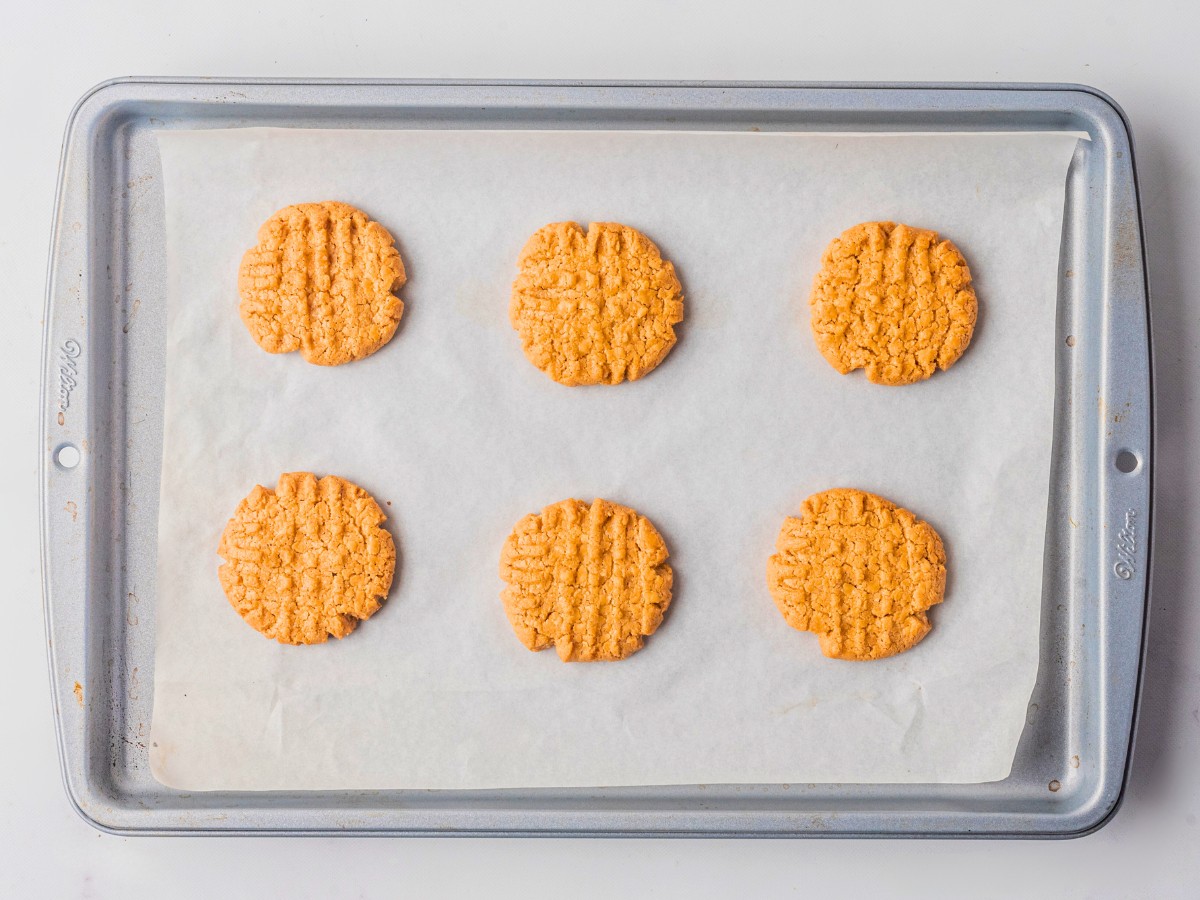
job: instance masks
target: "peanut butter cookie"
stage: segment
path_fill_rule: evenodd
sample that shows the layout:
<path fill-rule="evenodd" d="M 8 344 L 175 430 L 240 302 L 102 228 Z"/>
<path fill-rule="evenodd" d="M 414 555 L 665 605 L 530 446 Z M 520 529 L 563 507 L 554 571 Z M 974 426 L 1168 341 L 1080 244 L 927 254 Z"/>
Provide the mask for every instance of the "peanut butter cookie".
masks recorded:
<path fill-rule="evenodd" d="M 943 600 L 946 580 L 945 555 L 941 539 L 930 525 L 883 498 L 855 489 L 834 489 L 813 495 L 803 503 L 800 518 L 786 518 L 776 543 L 778 553 L 770 557 L 767 569 L 768 588 L 778 608 L 792 628 L 815 632 L 826 657 L 853 660 L 869 660 L 891 656 L 911 648 L 927 634 L 931 626 L 925 611 Z"/>
<path fill-rule="evenodd" d="M 329 635 L 342 638 L 379 609 L 391 586 L 396 558 L 393 538 L 381 525 L 386 518 L 376 501 L 360 487 L 331 475 L 319 480 L 311 473 L 281 474 L 275 491 L 257 485 L 239 505 L 220 538 L 218 553 L 226 561 L 219 568 L 219 580 L 231 604 L 247 623 L 268 637 L 287 644 L 324 643 Z"/>
<path fill-rule="evenodd" d="M 356 208 L 340 202 L 302 203 L 279 210 L 260 228 L 257 245 L 245 253 L 239 271 L 240 315 L 255 341 L 270 354 L 299 350 L 307 362 L 327 366 L 338 365 L 371 355 L 391 339 L 401 318 L 403 303 L 394 293 L 407 280 L 403 264 L 390 233 Z"/>
<path fill-rule="evenodd" d="M 648 519 L 625 507 L 598 498 L 591 505 L 575 499 L 558 502 L 520 520 L 505 543 L 500 562 L 500 577 L 508 584 L 501 596 L 510 622 L 519 639 L 533 652 L 554 645 L 562 661 L 620 660 L 637 651 L 660 624 L 671 599 L 672 570 L 666 563 L 668 552 L 662 538 Z"/>
<path fill-rule="evenodd" d="M 677 340 L 673 326 L 683 320 L 682 290 L 671 263 L 663 260 L 656 245 L 635 229 L 615 223 L 592 223 L 586 232 L 574 221 L 547 225 L 532 236 L 522 250 L 510 304 L 510 321 L 520 337 L 527 359 L 563 385 L 614 384 L 643 377 L 663 360 Z"/>
<path fill-rule="evenodd" d="M 825 251 L 810 297 L 811 324 L 818 348 L 832 366 L 843 375 L 863 367 L 870 382 L 888 385 L 910 384 L 930 377 L 938 368 L 947 369 L 959 359 L 971 339 L 977 315 L 977 301 L 966 262 L 956 246 L 948 240 L 939 241 L 937 233 L 890 222 L 872 222 L 853 226 L 832 242 Z"/>

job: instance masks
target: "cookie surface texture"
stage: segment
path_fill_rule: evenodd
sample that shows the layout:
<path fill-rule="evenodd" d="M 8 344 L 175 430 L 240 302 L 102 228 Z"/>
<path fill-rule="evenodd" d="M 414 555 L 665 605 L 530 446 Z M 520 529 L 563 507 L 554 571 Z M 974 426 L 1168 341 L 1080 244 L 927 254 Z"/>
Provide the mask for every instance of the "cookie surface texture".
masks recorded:
<path fill-rule="evenodd" d="M 826 657 L 851 660 L 870 660 L 891 656 L 911 648 L 931 630 L 926 610 L 943 600 L 946 580 L 946 558 L 941 538 L 928 523 L 881 497 L 858 490 L 838 488 L 813 495 L 803 502 L 800 518 L 786 518 L 776 543 L 777 553 L 768 559 L 767 578 L 770 593 L 785 620 L 795 629 L 815 632 Z"/>
<path fill-rule="evenodd" d="M 810 297 L 811 326 L 818 348 L 830 364 L 843 375 L 862 367 L 871 383 L 902 386 L 929 378 L 938 368 L 947 369 L 958 360 L 971 340 L 977 316 L 977 301 L 968 267 L 958 248 L 949 240 L 939 240 L 937 233 L 890 222 L 872 222 L 854 226 L 832 241 L 825 251 Z"/>
<path fill-rule="evenodd" d="M 388 342 L 396 331 L 404 305 L 394 293 L 406 281 L 405 269 L 390 232 L 356 208 L 340 202 L 294 204 L 275 213 L 259 230 L 257 244 L 245 253 L 239 271 L 240 316 L 256 342 L 269 353 L 286 353 L 298 350 L 307 362 L 328 366 L 338 365 L 369 356 Z"/>
<path fill-rule="evenodd" d="M 643 377 L 664 359 L 677 340 L 673 326 L 683 320 L 682 290 L 671 263 L 663 260 L 656 245 L 635 229 L 615 223 L 591 223 L 586 232 L 574 221 L 546 225 L 531 237 L 519 256 L 519 273 L 513 285 L 509 312 L 512 326 L 518 332 L 527 358 L 554 380 L 565 385 L 614 384 Z"/>
<path fill-rule="evenodd" d="M 393 539 L 381 525 L 386 518 L 376 501 L 363 489 L 334 475 L 318 479 L 311 473 L 282 474 L 274 491 L 257 485 L 239 505 L 221 537 L 217 553 L 226 561 L 219 567 L 219 580 L 229 601 L 246 622 L 266 636 L 287 644 L 324 643 L 329 635 L 341 639 L 378 610 L 391 587 L 397 557 Z"/>
<path fill-rule="evenodd" d="M 656 631 L 671 600 L 672 570 L 666 563 L 668 552 L 662 538 L 647 518 L 624 506 L 598 499 L 591 504 L 572 499 L 553 504 L 522 519 L 505 542 L 500 563 L 500 576 L 508 585 L 502 593 L 503 607 L 516 634 L 529 650 L 539 651 L 553 645 L 562 661 L 621 660 L 643 647 L 644 638 Z"/>

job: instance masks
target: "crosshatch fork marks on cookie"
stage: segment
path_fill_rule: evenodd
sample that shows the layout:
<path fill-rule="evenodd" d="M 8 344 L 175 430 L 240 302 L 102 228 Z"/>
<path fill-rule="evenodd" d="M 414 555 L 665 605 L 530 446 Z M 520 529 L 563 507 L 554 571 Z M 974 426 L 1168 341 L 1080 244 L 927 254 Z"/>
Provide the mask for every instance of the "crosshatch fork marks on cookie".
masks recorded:
<path fill-rule="evenodd" d="M 971 340 L 977 317 L 977 300 L 968 266 L 958 248 L 950 240 L 940 240 L 937 232 L 889 222 L 871 222 L 851 227 L 826 248 L 811 294 L 812 329 L 819 349 L 832 366 L 843 375 L 862 367 L 872 383 L 899 386 L 930 378 L 938 368 L 947 369 L 959 359 Z"/>
<path fill-rule="evenodd" d="M 663 259 L 657 246 L 639 230 L 617 223 L 591 223 L 586 232 L 575 222 L 561 222 L 544 226 L 529 239 L 519 257 L 520 270 L 512 290 L 509 319 L 520 336 L 527 358 L 556 381 L 565 385 L 616 384 L 641 378 L 659 365 L 677 342 L 673 326 L 683 320 L 682 289 L 672 263 Z"/>
<path fill-rule="evenodd" d="M 631 509 L 599 498 L 590 505 L 574 499 L 553 504 L 522 519 L 504 544 L 499 573 L 509 586 L 501 593 L 506 612 L 517 635 L 530 650 L 539 651 L 553 644 L 563 661 L 619 660 L 637 651 L 660 624 L 671 599 L 672 574 L 664 541 L 649 520 Z"/>
<path fill-rule="evenodd" d="M 330 635 L 343 638 L 378 610 L 389 591 L 394 574 L 396 555 L 393 538 L 381 524 L 387 519 L 375 500 L 363 488 L 332 475 L 320 479 L 308 472 L 281 474 L 274 492 L 258 484 L 239 505 L 220 539 L 218 554 L 225 560 L 217 575 L 229 601 L 246 622 L 266 636 L 287 644 L 324 643 Z"/>
<path fill-rule="evenodd" d="M 931 627 L 926 611 L 943 600 L 946 581 L 946 556 L 941 538 L 930 525 L 884 498 L 858 490 L 837 488 L 811 496 L 803 503 L 800 517 L 787 517 L 778 536 L 777 553 L 768 560 L 767 578 L 770 592 L 785 620 L 796 629 L 816 632 L 824 655 L 838 659 L 867 660 L 888 657 L 907 650 L 923 639 Z"/>
<path fill-rule="evenodd" d="M 256 343 L 270 353 L 300 352 L 306 361 L 320 365 L 338 365 L 368 356 L 392 339 L 403 311 L 403 302 L 394 294 L 406 281 L 404 265 L 390 232 L 359 210 L 344 203 L 326 202 L 291 205 L 274 214 L 259 230 L 257 245 L 245 253 L 239 272 L 240 314 Z"/>

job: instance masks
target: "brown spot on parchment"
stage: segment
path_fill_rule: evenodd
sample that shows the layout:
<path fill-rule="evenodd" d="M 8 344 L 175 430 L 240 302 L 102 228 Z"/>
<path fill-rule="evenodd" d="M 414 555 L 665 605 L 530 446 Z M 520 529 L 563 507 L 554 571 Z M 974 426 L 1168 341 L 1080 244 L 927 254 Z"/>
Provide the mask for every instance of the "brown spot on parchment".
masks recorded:
<path fill-rule="evenodd" d="M 75 680 L 73 690 L 74 694 L 78 703 L 81 708 L 84 706 L 83 693 L 83 688 L 80 682 L 76 681 Z"/>
<path fill-rule="evenodd" d="M 69 513 L 73 521 L 77 521 L 78 510 L 77 505 L 74 501 L 68 501 L 63 509 Z"/>

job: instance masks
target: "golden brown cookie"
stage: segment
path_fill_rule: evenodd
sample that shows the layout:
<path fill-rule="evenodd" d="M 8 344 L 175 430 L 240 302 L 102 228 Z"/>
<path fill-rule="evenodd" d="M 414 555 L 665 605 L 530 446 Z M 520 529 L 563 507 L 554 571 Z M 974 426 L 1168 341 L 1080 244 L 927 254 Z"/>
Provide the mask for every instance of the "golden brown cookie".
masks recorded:
<path fill-rule="evenodd" d="M 257 485 L 239 505 L 221 537 L 218 553 L 226 561 L 219 567 L 219 579 L 229 601 L 246 622 L 266 636 L 288 644 L 324 643 L 329 635 L 342 638 L 379 609 L 391 586 L 396 558 L 393 538 L 381 525 L 386 518 L 376 501 L 360 487 L 331 475 L 319 480 L 311 473 L 281 474 L 275 491 Z"/>
<path fill-rule="evenodd" d="M 672 575 L 665 543 L 649 520 L 631 509 L 598 498 L 591 505 L 572 498 L 546 507 L 540 514 L 529 514 L 517 524 L 503 547 L 499 574 L 508 585 L 501 595 L 508 618 L 519 639 L 531 650 L 539 651 L 553 644 L 562 661 L 620 660 L 637 651 L 658 627 L 671 600 Z"/>
<path fill-rule="evenodd" d="M 809 497 L 803 504 L 800 518 L 786 518 L 776 543 L 778 553 L 769 558 L 767 573 L 768 589 L 785 620 L 796 629 L 817 633 L 822 651 L 827 657 L 854 660 L 878 659 L 902 652 L 917 644 L 931 628 L 926 611 L 943 600 L 946 579 L 945 554 L 941 538 L 928 523 L 881 497 L 855 489 L 832 489 Z"/>
<path fill-rule="evenodd" d="M 671 263 L 663 260 L 656 245 L 635 229 L 615 223 L 592 223 L 586 232 L 575 222 L 549 224 L 530 237 L 519 257 L 519 272 L 512 289 L 509 319 L 520 337 L 527 359 L 563 385 L 614 384 L 643 377 L 664 359 L 676 341 L 674 326 L 684 318 L 681 287 Z"/>
<path fill-rule="evenodd" d="M 869 222 L 848 229 L 827 247 L 810 296 L 811 324 L 818 347 L 829 363 L 843 375 L 863 367 L 870 382 L 888 385 L 904 385 L 926 379 L 939 368 L 946 369 L 959 359 L 971 339 L 977 315 L 977 301 L 966 262 L 956 246 L 948 240 L 939 241 L 937 233 L 890 222 Z"/>
<path fill-rule="evenodd" d="M 245 253 L 239 271 L 240 315 L 255 341 L 269 353 L 285 353 L 298 350 L 309 363 L 333 366 L 370 356 L 392 338 L 401 317 L 404 303 L 393 294 L 406 282 L 405 267 L 388 231 L 357 208 L 338 202 L 294 204 L 275 213 L 259 230 L 257 245 Z"/>

